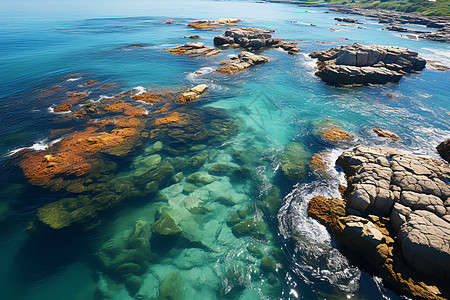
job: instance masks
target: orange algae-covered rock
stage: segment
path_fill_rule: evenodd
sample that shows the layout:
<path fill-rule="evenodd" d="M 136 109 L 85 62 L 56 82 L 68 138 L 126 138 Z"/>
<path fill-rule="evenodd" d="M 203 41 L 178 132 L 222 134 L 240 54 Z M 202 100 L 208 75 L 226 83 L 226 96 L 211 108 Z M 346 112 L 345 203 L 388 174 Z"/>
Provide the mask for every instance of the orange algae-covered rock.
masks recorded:
<path fill-rule="evenodd" d="M 79 93 L 73 92 L 70 92 L 66 93 L 66 96 L 70 98 L 76 98 L 80 99 L 88 97 L 89 95 L 88 93 L 80 92 Z"/>
<path fill-rule="evenodd" d="M 134 118 L 130 118 L 122 117 L 117 120 L 116 125 L 119 127 L 138 127 L 141 123 L 138 119 Z"/>
<path fill-rule="evenodd" d="M 157 94 L 153 93 L 143 93 L 139 94 L 132 96 L 132 100 L 133 99 L 137 101 L 143 101 L 148 103 L 152 103 L 154 104 L 163 102 L 173 98 L 174 95 L 170 93 Z"/>
<path fill-rule="evenodd" d="M 163 113 L 168 112 L 168 106 L 171 104 L 167 103 L 166 103 L 161 109 L 153 111 L 155 112 L 153 113 Z"/>
<path fill-rule="evenodd" d="M 173 112 L 169 117 L 161 118 L 160 118 L 155 121 L 155 125 L 167 124 L 172 123 L 178 123 L 180 122 L 180 118 L 183 115 L 177 112 Z"/>
<path fill-rule="evenodd" d="M 59 181 L 69 179 L 69 180 L 89 174 L 93 171 L 93 166 L 99 159 L 97 154 L 102 153 L 106 153 L 118 156 L 128 154 L 137 142 L 140 136 L 139 131 L 135 128 L 125 128 L 115 129 L 110 132 L 97 132 L 100 128 L 91 126 L 82 131 L 74 132 L 59 142 L 49 147 L 47 150 L 38 152 L 29 152 L 24 155 L 23 159 L 19 164 L 26 176 L 32 184 L 51 187 L 56 184 L 61 185 Z"/>
<path fill-rule="evenodd" d="M 334 127 L 324 129 L 321 133 L 321 137 L 325 140 L 334 142 L 335 141 L 340 141 L 350 139 L 351 139 L 355 136 L 352 135 L 340 128 Z"/>
<path fill-rule="evenodd" d="M 122 112 L 126 114 L 126 115 L 138 117 L 136 116 L 143 116 L 147 115 L 147 111 L 142 107 L 134 107 L 129 103 L 127 103 L 121 100 L 119 100 L 114 103 L 106 106 L 103 108 L 107 111 L 116 112 Z"/>
<path fill-rule="evenodd" d="M 66 112 L 71 110 L 72 109 L 72 105 L 70 103 L 68 104 L 64 104 L 57 106 L 54 108 L 54 112 Z"/>

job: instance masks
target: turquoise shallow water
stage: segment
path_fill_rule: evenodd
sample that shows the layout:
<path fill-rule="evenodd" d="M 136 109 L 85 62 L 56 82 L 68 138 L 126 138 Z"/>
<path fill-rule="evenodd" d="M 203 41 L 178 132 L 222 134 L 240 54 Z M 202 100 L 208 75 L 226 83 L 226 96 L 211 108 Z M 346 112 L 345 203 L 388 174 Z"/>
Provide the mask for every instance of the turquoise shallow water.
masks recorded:
<path fill-rule="evenodd" d="M 310 52 L 327 49 L 333 45 L 354 42 L 402 46 L 418 51 L 420 55 L 450 67 L 450 46 L 441 43 L 405 39 L 395 33 L 381 30 L 383 26 L 360 16 L 364 29 L 337 25 L 333 19 L 337 14 L 324 14 L 322 9 L 280 4 L 228 1 L 170 1 L 94 2 L 80 1 L 76 3 L 21 1 L 5 5 L 0 14 L 0 94 L 1 123 L 0 146 L 1 159 L 0 288 L 4 299 L 91 299 L 95 298 L 128 299 L 132 297 L 121 280 L 111 277 L 98 266 L 98 254 L 104 252 L 105 245 L 121 245 L 139 220 L 152 224 L 159 208 L 165 207 L 189 238 L 175 241 L 153 240 L 151 246 L 155 256 L 141 275 L 142 285 L 135 299 L 157 299 L 160 287 L 170 273 L 170 282 L 181 283 L 173 287 L 180 299 L 311 299 L 352 297 L 358 299 L 400 298 L 384 286 L 378 278 L 355 267 L 340 253 L 324 228 L 306 216 L 306 202 L 315 195 L 335 195 L 343 174 L 330 170 L 331 176 L 320 176 L 306 167 L 306 178 L 296 181 L 288 181 L 281 177 L 279 154 L 293 141 L 305 146 L 304 160 L 308 161 L 314 153 L 325 152 L 334 156 L 352 144 L 330 145 L 317 136 L 317 128 L 332 121 L 356 136 L 354 143 L 394 147 L 414 153 L 438 158 L 434 148 L 441 140 L 450 137 L 449 73 L 425 69 L 421 73 L 407 75 L 397 84 L 348 88 L 326 85 L 313 75 L 315 62 L 306 55 Z M 41 232 L 29 234 L 26 230 L 40 206 L 71 195 L 51 192 L 28 184 L 10 153 L 26 146 L 42 151 L 56 137 L 49 131 L 60 127 L 60 115 L 50 112 L 49 108 L 61 104 L 64 99 L 40 93 L 44 89 L 60 84 L 72 91 L 80 89 L 77 85 L 91 79 L 117 84 L 112 90 L 92 91 L 90 98 L 94 100 L 136 87 L 169 90 L 187 88 L 200 83 L 209 84 L 208 93 L 194 107 L 212 116 L 204 122 L 214 120 L 214 108 L 222 109 L 240 128 L 224 142 L 206 145 L 208 158 L 198 171 L 205 176 L 215 163 L 223 163 L 236 167 L 244 165 L 252 171 L 252 177 L 237 180 L 223 174 L 213 175 L 214 182 L 195 187 L 192 193 L 182 192 L 188 184 L 185 179 L 160 186 L 163 197 L 148 196 L 104 213 L 100 226 L 90 231 L 74 230 L 55 233 Z M 218 62 L 239 51 L 227 50 L 217 57 L 198 59 L 173 55 L 164 48 L 186 43 L 185 35 L 199 34 L 206 45 L 211 46 L 217 31 L 196 31 L 186 26 L 189 21 L 197 19 L 216 19 L 223 17 L 239 17 L 243 26 L 267 27 L 276 30 L 274 37 L 296 40 L 302 52 L 293 56 L 277 49 L 263 52 L 271 61 L 231 77 L 213 72 Z M 236 236 L 226 222 L 234 211 L 247 208 L 248 219 L 258 220 L 265 236 Z M 149 140 L 132 155 L 119 161 L 120 168 L 113 180 L 122 180 L 140 172 L 139 166 L 149 154 L 144 151 L 156 141 Z M 284 199 L 280 210 L 271 215 L 263 214 L 257 202 L 265 197 L 273 186 L 278 186 Z M 261 258 L 247 249 L 254 247 L 275 260 L 277 272 L 261 268 Z M 390 142 L 378 138 L 372 132 L 373 127 L 380 127 L 400 135 L 401 142 Z M 204 214 L 194 214 L 192 208 L 206 207 Z M 129 44 L 144 44 L 143 48 L 125 49 Z M 74 73 L 76 81 L 70 81 L 64 76 Z M 163 158 L 177 157 L 166 153 Z"/>

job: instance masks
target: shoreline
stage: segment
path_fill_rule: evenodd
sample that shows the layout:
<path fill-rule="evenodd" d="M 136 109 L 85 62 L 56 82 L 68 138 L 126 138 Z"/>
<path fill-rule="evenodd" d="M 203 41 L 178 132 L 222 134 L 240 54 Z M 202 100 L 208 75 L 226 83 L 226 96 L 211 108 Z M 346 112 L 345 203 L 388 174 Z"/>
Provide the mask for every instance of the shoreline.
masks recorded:
<path fill-rule="evenodd" d="M 438 30 L 435 32 L 422 32 L 417 38 L 441 42 L 450 42 L 450 16 L 432 16 L 402 12 L 377 8 L 371 9 L 354 6 L 350 6 L 338 4 L 324 3 L 314 3 L 299 1 L 294 2 L 281 0 L 270 0 L 267 2 L 276 3 L 292 4 L 304 7 L 319 7 L 328 9 L 329 10 L 323 13 L 330 13 L 330 12 L 343 14 L 358 15 L 370 18 L 377 21 L 381 24 L 385 24 L 386 26 L 385 30 L 397 31 L 407 33 L 414 33 L 414 30 L 412 30 L 399 26 L 405 24 L 421 25 Z"/>

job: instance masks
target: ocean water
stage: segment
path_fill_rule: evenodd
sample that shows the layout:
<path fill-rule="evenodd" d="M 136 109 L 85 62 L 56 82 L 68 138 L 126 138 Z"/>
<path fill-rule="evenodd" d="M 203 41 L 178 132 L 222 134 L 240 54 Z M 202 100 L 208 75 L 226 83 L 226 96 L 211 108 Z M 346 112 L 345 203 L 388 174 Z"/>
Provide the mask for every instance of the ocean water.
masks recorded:
<path fill-rule="evenodd" d="M 416 50 L 422 57 L 450 67 L 450 45 L 424 40 L 410 40 L 397 33 L 383 30 L 383 25 L 359 16 L 363 29 L 336 23 L 333 18 L 341 15 L 294 5 L 240 1 L 136 1 L 17 1 L 2 4 L 0 12 L 0 101 L 1 120 L 0 142 L 0 287 L 2 299 L 360 299 L 396 299 L 401 298 L 369 270 L 359 268 L 346 258 L 324 228 L 306 215 L 306 203 L 315 195 L 338 196 L 337 185 L 345 181 L 341 172 L 331 166 L 323 175 L 306 166 L 314 153 L 323 152 L 335 159 L 343 149 L 359 144 L 394 147 L 401 150 L 439 159 L 434 147 L 450 135 L 450 73 L 426 69 L 419 73 L 407 75 L 397 84 L 356 87 L 336 87 L 325 84 L 314 76 L 315 61 L 307 56 L 314 51 L 325 50 L 334 45 L 352 43 L 394 45 Z M 187 106 L 186 110 L 196 112 L 207 126 L 227 119 L 236 125 L 236 130 L 222 141 L 204 140 L 186 153 L 156 152 L 166 162 L 204 152 L 209 156 L 198 170 L 204 182 L 192 186 L 187 177 L 196 170 L 186 169 L 180 182 L 169 181 L 159 186 L 159 194 L 139 197 L 101 214 L 97 226 L 89 229 L 29 230 L 39 208 L 45 205 L 74 195 L 31 185 L 18 166 L 20 159 L 13 155 L 25 146 L 39 152 L 64 138 L 71 131 L 81 130 L 86 125 L 78 121 L 67 121 L 64 114 L 52 112 L 54 107 L 65 102 L 64 92 L 88 91 L 91 101 L 99 101 L 131 89 L 136 93 L 143 90 L 170 91 L 186 89 L 201 83 L 208 84 L 209 90 L 199 101 Z M 302 51 L 295 56 L 278 49 L 272 49 L 262 52 L 271 61 L 231 76 L 215 73 L 219 62 L 240 51 L 234 49 L 224 50 L 220 55 L 209 58 L 182 57 L 168 52 L 167 48 L 187 42 L 182 36 L 198 34 L 205 45 L 212 46 L 213 40 L 224 28 L 212 31 L 198 31 L 186 26 L 191 20 L 236 17 L 242 19 L 240 25 L 275 29 L 274 37 L 295 40 Z M 141 288 L 135 293 L 121 276 L 101 266 L 98 259 L 104 254 L 125 249 L 124 244 L 139 224 L 154 224 L 161 209 L 168 212 L 183 232 L 181 237 L 158 240 L 152 236 L 147 264 L 138 273 Z M 149 138 L 127 157 L 108 158 L 119 166 L 110 181 L 122 182 L 141 175 L 156 139 Z M 305 166 L 305 177 L 290 182 L 280 174 L 280 156 L 291 145 L 301 145 L 297 160 Z M 356 136 L 350 143 L 330 144 L 319 138 L 318 130 L 328 124 L 336 124 Z M 237 234 L 227 222 L 237 211 L 247 215 L 237 222 L 253 221 L 257 232 Z M 250 176 L 238 177 L 210 172 L 217 163 L 249 170 Z M 281 202 L 271 214 L 262 210 L 261 202 L 275 189 L 279 189 Z M 394 142 L 379 138 L 372 131 L 377 126 L 399 135 L 401 141 Z M 63 92 L 41 92 L 57 85 L 63 86 Z M 99 84 L 116 83 L 111 89 L 98 89 Z M 100 83 L 91 87 L 82 86 L 90 79 Z M 150 115 L 157 108 L 146 103 L 145 107 Z M 62 135 L 52 130 L 71 128 Z M 143 44 L 141 48 L 127 48 L 132 44 Z M 160 137 L 165 146 L 170 142 Z"/>

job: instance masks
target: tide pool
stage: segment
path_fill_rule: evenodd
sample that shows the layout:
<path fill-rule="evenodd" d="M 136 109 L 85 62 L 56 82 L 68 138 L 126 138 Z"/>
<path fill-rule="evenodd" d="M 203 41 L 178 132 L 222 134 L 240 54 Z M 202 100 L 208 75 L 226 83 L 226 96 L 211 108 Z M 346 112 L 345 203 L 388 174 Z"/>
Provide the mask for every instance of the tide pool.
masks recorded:
<path fill-rule="evenodd" d="M 358 144 L 389 147 L 437 159 L 436 145 L 450 135 L 450 73 L 426 69 L 419 73 L 405 75 L 398 84 L 340 87 L 327 85 L 315 76 L 315 62 L 307 54 L 341 44 L 358 43 L 407 47 L 425 58 L 450 67 L 450 48 L 447 44 L 423 40 L 409 40 L 396 33 L 382 30 L 383 25 L 358 15 L 364 29 L 338 24 L 332 18 L 345 15 L 324 12 L 322 8 L 306 8 L 295 5 L 238 1 L 98 1 L 94 2 L 20 1 L 3 5 L 0 15 L 0 96 L 1 123 L 0 146 L 2 169 L 0 177 L 0 288 L 4 299 L 340 299 L 400 299 L 399 295 L 384 286 L 381 279 L 366 270 L 360 270 L 340 252 L 324 227 L 307 216 L 306 203 L 315 195 L 338 196 L 338 184 L 345 182 L 342 173 L 331 167 L 324 176 L 307 165 L 315 153 L 323 152 L 335 159 L 342 150 Z M 105 171 L 92 181 L 99 186 L 80 192 L 65 189 L 55 190 L 31 184 L 24 175 L 20 157 L 13 155 L 26 146 L 41 151 L 76 132 L 89 128 L 88 119 L 71 119 L 52 110 L 66 101 L 66 92 L 86 92 L 88 97 L 74 105 L 78 110 L 87 99 L 99 104 L 125 91 L 135 94 L 143 90 L 169 93 L 187 89 L 199 84 L 208 84 L 208 89 L 199 101 L 174 108 L 195 121 L 178 127 L 164 127 L 160 133 L 148 122 L 138 144 L 125 156 L 103 155 L 102 162 Z M 219 62 L 241 52 L 236 49 L 222 50 L 219 55 L 208 58 L 183 57 L 169 52 L 168 48 L 191 41 L 183 36 L 200 35 L 199 42 L 213 47 L 213 38 L 224 30 L 195 30 L 186 25 L 193 20 L 213 20 L 226 17 L 241 18 L 239 25 L 275 29 L 274 37 L 294 40 L 302 51 L 295 56 L 279 49 L 270 49 L 262 52 L 270 61 L 231 76 L 215 72 Z M 36 226 L 42 207 L 66 199 L 88 201 L 109 192 L 120 204 L 98 213 L 87 227 L 77 226 L 54 231 Z M 324 141 L 318 132 L 332 123 L 355 136 L 350 143 L 335 144 Z M 297 166 L 304 176 L 290 181 L 284 177 L 282 167 L 287 161 Z M 402 140 L 396 142 L 380 138 L 371 130 L 378 127 L 397 134 Z M 169 170 L 156 185 L 144 175 L 154 170 Z M 149 121 L 161 104 L 139 103 L 145 108 Z M 59 85 L 61 90 L 44 91 Z M 97 81 L 91 86 L 85 84 L 90 80 Z"/>

